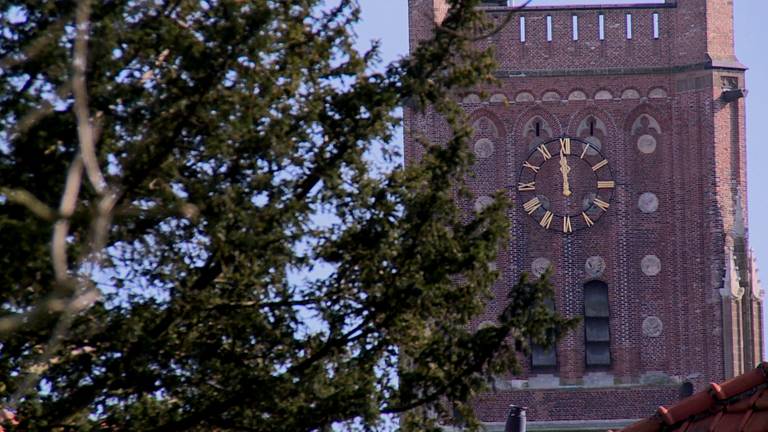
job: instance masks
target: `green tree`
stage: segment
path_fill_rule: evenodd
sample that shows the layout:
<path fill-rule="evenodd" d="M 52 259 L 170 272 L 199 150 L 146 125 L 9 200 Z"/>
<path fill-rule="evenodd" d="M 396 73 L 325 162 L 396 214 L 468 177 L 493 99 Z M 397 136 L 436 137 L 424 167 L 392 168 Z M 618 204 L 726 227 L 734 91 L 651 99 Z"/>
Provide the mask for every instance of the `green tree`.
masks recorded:
<path fill-rule="evenodd" d="M 377 51 L 356 52 L 351 28 L 360 15 L 355 1 L 342 0 L 328 6 L 319 0 L 192 1 L 102 0 L 1 1 L 0 47 L 0 284 L 3 294 L 0 309 L 0 404 L 17 413 L 19 430 L 155 430 L 310 431 L 346 426 L 365 429 L 386 428 L 381 416 L 398 415 L 403 429 L 429 430 L 454 409 L 474 425 L 467 403 L 493 373 L 516 366 L 515 357 L 531 337 L 544 342 L 548 328 L 565 325 L 541 303 L 550 291 L 545 281 L 520 280 L 496 326 L 473 332 L 467 325 L 483 308 L 496 275 L 488 267 L 507 231 L 503 199 L 469 221 L 454 205 L 471 158 L 463 144 L 470 132 L 450 93 L 490 79 L 493 67 L 490 53 L 472 50 L 472 36 L 487 28 L 473 0 L 453 0 L 451 12 L 432 38 L 406 58 L 377 71 Z M 401 168 L 395 132 L 399 125 L 398 108 L 406 103 L 439 111 L 455 130 L 448 143 L 428 143 L 421 163 Z"/>

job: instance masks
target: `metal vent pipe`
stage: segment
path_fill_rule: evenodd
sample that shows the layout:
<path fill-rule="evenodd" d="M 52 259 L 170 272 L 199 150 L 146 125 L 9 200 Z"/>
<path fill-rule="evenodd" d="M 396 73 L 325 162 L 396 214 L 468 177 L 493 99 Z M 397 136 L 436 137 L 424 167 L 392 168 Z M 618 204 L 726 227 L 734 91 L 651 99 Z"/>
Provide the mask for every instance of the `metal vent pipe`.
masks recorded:
<path fill-rule="evenodd" d="M 526 413 L 527 407 L 519 407 L 515 405 L 510 405 L 510 409 L 504 431 L 507 432 L 526 432 Z"/>

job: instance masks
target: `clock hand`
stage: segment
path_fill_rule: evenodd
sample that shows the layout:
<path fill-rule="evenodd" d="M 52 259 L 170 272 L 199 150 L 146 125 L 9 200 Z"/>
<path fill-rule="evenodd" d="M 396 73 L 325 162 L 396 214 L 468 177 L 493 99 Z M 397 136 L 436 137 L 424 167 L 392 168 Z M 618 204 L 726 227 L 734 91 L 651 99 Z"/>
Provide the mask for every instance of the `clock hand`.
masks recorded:
<path fill-rule="evenodd" d="M 568 164 L 567 159 L 561 150 L 560 157 L 560 170 L 563 177 L 563 195 L 567 197 L 571 195 L 572 193 L 569 186 L 568 175 L 571 169 Z"/>

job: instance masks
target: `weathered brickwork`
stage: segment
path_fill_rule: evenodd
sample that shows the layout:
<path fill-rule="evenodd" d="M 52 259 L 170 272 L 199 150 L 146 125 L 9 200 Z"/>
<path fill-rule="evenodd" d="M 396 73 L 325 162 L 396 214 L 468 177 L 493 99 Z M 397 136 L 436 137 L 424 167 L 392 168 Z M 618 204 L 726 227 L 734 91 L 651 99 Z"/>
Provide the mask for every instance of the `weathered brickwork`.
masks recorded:
<path fill-rule="evenodd" d="M 492 322 L 503 308 L 502 300 L 521 272 L 530 271 L 534 260 L 545 257 L 553 264 L 557 312 L 570 317 L 584 315 L 584 283 L 597 279 L 608 285 L 610 320 L 610 366 L 587 366 L 584 325 L 566 335 L 556 347 L 557 367 L 533 368 L 527 358 L 522 376 L 499 377 L 498 390 L 479 399 L 476 408 L 483 421 L 502 422 L 509 403 L 530 406 L 529 419 L 534 421 L 642 418 L 648 416 L 656 406 L 675 401 L 680 383 L 690 381 L 698 388 L 710 382 L 718 382 L 755 367 L 762 352 L 762 294 L 753 286 L 746 228 L 745 103 L 738 90 L 745 88 L 744 70 L 733 53 L 733 0 L 679 0 L 655 5 L 536 7 L 519 11 L 507 27 L 478 45 L 493 48 L 499 62 L 499 85 L 472 89 L 458 95 L 476 130 L 471 145 L 478 157 L 468 184 L 477 198 L 503 190 L 509 198 L 510 240 L 496 262 L 502 276 L 494 288 L 497 298 L 474 323 Z M 610 208 L 593 227 L 567 235 L 556 229 L 545 230 L 521 209 L 523 204 L 516 186 L 521 167 L 532 149 L 546 139 L 563 136 L 578 137 L 593 143 L 609 161 L 616 186 Z M 419 135 L 437 143 L 449 137 L 448 125 L 432 112 L 418 113 L 406 107 L 406 161 L 417 161 L 420 155 Z M 446 11 L 444 0 L 409 0 L 412 46 L 425 39 Z M 740 274 L 735 285 L 725 282 L 727 262 L 734 258 Z M 596 278 L 585 265 L 590 257 L 601 257 L 605 267 Z M 502 22 L 510 7 L 486 7 L 490 19 Z M 475 210 L 475 198 L 457 203 L 469 214 Z M 574 40 L 573 22 L 578 22 L 578 38 Z M 525 41 L 520 40 L 524 17 Z M 631 18 L 631 40 L 626 26 Z"/>

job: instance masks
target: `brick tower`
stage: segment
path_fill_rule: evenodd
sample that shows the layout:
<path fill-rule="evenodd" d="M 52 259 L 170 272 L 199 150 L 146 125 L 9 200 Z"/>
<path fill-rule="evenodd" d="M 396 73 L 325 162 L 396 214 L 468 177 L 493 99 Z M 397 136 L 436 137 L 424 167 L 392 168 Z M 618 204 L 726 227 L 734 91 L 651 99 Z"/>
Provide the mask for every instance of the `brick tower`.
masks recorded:
<path fill-rule="evenodd" d="M 507 191 L 510 202 L 510 242 L 496 263 L 501 276 L 495 287 L 496 299 L 473 325 L 493 324 L 506 293 L 523 271 L 538 275 L 551 266 L 556 295 L 553 307 L 565 317 L 583 317 L 582 324 L 550 351 L 534 346 L 521 376 L 498 376 L 495 391 L 477 400 L 479 418 L 498 430 L 510 404 L 527 406 L 531 428 L 589 422 L 607 429 L 651 414 L 657 406 L 673 402 L 686 393 L 745 372 L 757 365 L 762 353 L 762 295 L 749 245 L 746 215 L 745 68 L 734 55 L 733 0 L 670 0 L 628 5 L 529 7 L 517 12 L 508 26 L 480 44 L 496 49 L 500 85 L 468 90 L 459 96 L 474 125 L 475 176 L 468 180 L 475 201 L 459 203 L 468 213 L 482 208 L 496 190 Z M 411 46 L 423 40 L 446 13 L 445 0 L 409 0 Z M 406 108 L 407 127 L 439 141 L 448 135 L 444 124 L 432 113 L 418 114 Z M 501 22 L 512 9 L 503 1 L 485 1 L 483 7 L 491 20 Z M 418 158 L 419 146 L 406 136 L 406 161 Z"/>

